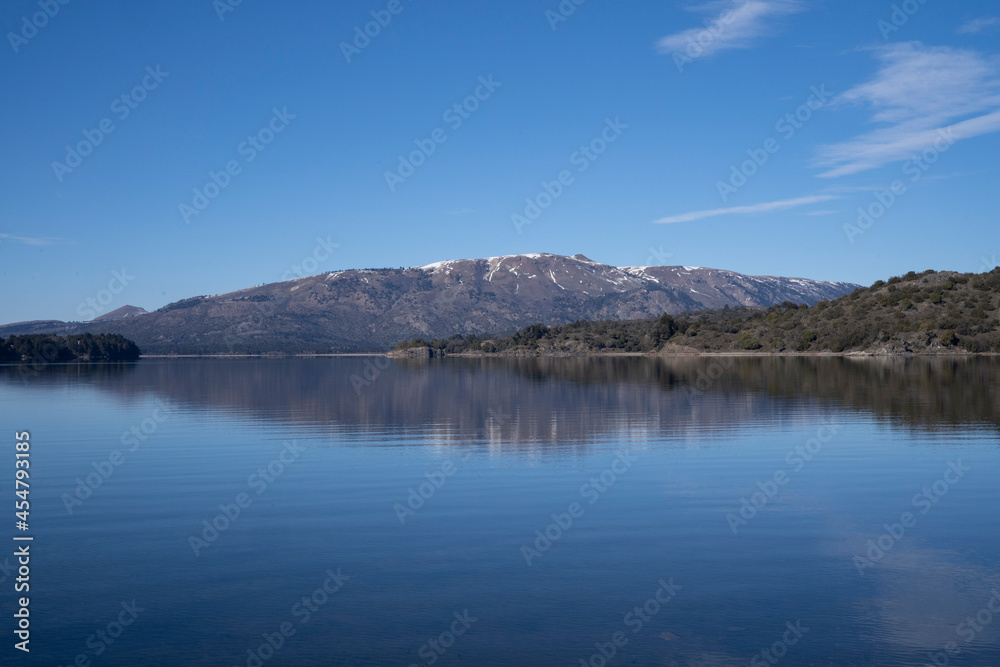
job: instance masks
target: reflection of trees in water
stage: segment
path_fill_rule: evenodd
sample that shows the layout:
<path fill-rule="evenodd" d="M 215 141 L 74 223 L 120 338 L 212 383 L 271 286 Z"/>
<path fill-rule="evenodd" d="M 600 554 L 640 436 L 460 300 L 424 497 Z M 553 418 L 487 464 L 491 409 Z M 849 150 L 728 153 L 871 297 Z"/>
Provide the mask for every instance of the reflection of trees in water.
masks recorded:
<path fill-rule="evenodd" d="M 0 383 L 45 386 L 85 383 L 128 401 L 149 392 L 194 409 L 221 409 L 246 413 L 250 417 L 330 428 L 345 426 L 385 430 L 420 428 L 445 441 L 484 437 L 499 442 L 558 442 L 586 444 L 587 439 L 611 435 L 631 438 L 681 436 L 692 427 L 720 426 L 779 416 L 791 401 L 813 400 L 826 407 L 865 410 L 884 418 L 915 426 L 981 423 L 1000 426 L 1000 361 L 990 358 L 707 358 L 574 358 L 395 360 L 368 385 L 358 387 L 351 377 L 364 377 L 369 359 L 360 358 L 259 360 L 216 360 L 146 361 L 135 364 L 54 365 L 25 380 L 12 368 L 0 368 Z"/>
<path fill-rule="evenodd" d="M 889 357 L 881 358 L 823 357 L 678 357 L 670 358 L 527 359 L 510 366 L 529 379 L 542 377 L 584 384 L 634 382 L 655 384 L 665 391 L 682 391 L 709 386 L 708 393 L 738 394 L 759 393 L 786 400 L 812 399 L 838 406 L 870 411 L 876 415 L 919 426 L 980 423 L 1000 426 L 1000 359 L 985 357 Z"/>

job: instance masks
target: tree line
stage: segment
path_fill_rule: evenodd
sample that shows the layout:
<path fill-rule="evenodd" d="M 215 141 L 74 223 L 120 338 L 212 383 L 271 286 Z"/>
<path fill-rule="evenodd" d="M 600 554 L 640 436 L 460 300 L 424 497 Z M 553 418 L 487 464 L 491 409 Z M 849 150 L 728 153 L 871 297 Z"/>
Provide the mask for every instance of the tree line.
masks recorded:
<path fill-rule="evenodd" d="M 14 336 L 4 339 L 0 337 L 0 363 L 39 362 L 102 361 L 134 361 L 140 359 L 140 349 L 134 342 L 119 334 L 86 334 L 61 336 L 44 334 L 34 334 Z"/>
<path fill-rule="evenodd" d="M 963 351 L 974 353 L 1000 352 L 1000 267 L 984 274 L 927 271 L 909 273 L 878 282 L 831 301 L 821 301 L 812 306 L 787 302 L 767 308 L 736 307 L 633 321 L 580 321 L 559 326 L 531 325 L 507 336 L 456 336 L 441 340 L 416 339 L 398 344 L 397 349 L 428 348 L 436 354 L 489 353 L 522 356 L 541 354 L 584 354 L 618 352 L 648 353 L 671 349 L 677 351 L 803 353 L 837 353 L 881 350 L 889 354 Z"/>

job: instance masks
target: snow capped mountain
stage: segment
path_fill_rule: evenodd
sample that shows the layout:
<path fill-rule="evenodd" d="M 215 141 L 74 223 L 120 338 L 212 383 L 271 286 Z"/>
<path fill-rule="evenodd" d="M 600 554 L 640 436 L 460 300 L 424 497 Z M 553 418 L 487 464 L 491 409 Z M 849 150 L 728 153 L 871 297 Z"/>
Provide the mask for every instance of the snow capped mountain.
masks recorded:
<path fill-rule="evenodd" d="M 749 276 L 723 270 L 677 266 L 613 267 L 579 255 L 568 257 L 544 252 L 473 259 L 445 260 L 410 269 L 344 270 L 246 289 L 232 293 L 184 300 L 147 314 L 115 313 L 119 318 L 81 324 L 51 323 L 54 332 L 85 331 L 123 334 L 137 342 L 146 353 L 385 350 L 400 341 L 416 337 L 444 338 L 456 334 L 501 334 L 534 323 L 556 324 L 582 320 L 626 320 L 728 306 L 769 306 L 787 301 L 810 304 L 854 291 L 856 285 L 767 276 Z M 0 336 L 20 333 L 25 324 L 0 327 Z M 33 333 L 51 324 L 32 323 Z"/>
<path fill-rule="evenodd" d="M 627 292 L 644 288 L 670 288 L 689 295 L 699 305 L 683 309 L 720 308 L 726 305 L 767 306 L 787 300 L 797 303 L 814 303 L 821 300 L 835 298 L 858 287 L 850 284 L 770 276 L 749 276 L 730 271 L 688 266 L 643 266 L 615 267 L 598 263 L 582 255 L 568 257 L 543 253 L 484 258 L 480 260 L 449 260 L 436 262 L 419 268 L 434 275 L 441 273 L 445 276 L 464 275 L 471 279 L 481 279 L 491 284 L 514 280 L 516 290 L 531 280 L 550 281 L 562 290 L 578 291 L 590 296 Z"/>

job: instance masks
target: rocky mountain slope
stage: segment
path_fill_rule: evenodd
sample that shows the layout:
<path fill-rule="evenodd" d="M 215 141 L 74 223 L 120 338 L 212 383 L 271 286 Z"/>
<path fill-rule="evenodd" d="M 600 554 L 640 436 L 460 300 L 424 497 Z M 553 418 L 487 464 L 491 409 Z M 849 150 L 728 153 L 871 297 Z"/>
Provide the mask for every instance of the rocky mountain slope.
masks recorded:
<path fill-rule="evenodd" d="M 768 306 L 786 301 L 809 304 L 850 293 L 857 285 L 765 276 L 747 276 L 727 271 L 690 267 L 612 267 L 578 255 L 527 254 L 480 259 L 443 261 L 417 268 L 347 270 L 251 288 L 227 294 L 181 300 L 151 313 L 108 321 L 83 323 L 34 322 L 0 327 L 0 336 L 31 332 L 73 333 L 78 332 L 120 333 L 137 342 L 145 353 L 258 353 L 272 351 L 383 351 L 401 341 L 416 337 L 446 337 L 456 334 L 493 334 L 510 332 L 532 323 L 558 324 L 580 320 L 628 320 L 728 306 Z"/>
<path fill-rule="evenodd" d="M 787 302 L 765 308 L 727 308 L 631 321 L 582 321 L 558 326 L 530 325 L 509 336 L 457 336 L 430 341 L 419 338 L 399 344 L 390 355 L 400 357 L 498 354 L 504 356 L 585 356 L 626 352 L 637 353 L 697 354 L 703 352 L 728 353 L 776 353 L 889 355 L 1000 353 L 1000 268 L 980 275 L 943 271 L 908 272 L 829 301 L 823 300 L 810 307 Z"/>

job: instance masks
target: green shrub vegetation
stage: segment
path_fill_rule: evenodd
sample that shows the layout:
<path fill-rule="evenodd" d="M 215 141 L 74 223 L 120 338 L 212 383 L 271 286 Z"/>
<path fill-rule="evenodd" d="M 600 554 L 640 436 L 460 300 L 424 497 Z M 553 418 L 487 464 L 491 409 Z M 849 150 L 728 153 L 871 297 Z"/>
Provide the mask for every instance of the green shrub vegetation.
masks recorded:
<path fill-rule="evenodd" d="M 483 337 L 457 335 L 445 340 L 413 340 L 398 344 L 397 349 L 428 348 L 435 355 L 493 353 L 521 356 L 544 354 L 651 353 L 665 349 L 682 351 L 842 353 L 856 351 L 883 351 L 887 353 L 928 352 L 1000 352 L 1000 267 L 986 274 L 959 274 L 952 272 L 912 272 L 882 281 L 829 302 L 823 301 L 811 307 L 788 302 L 768 308 L 731 308 L 633 321 L 576 322 L 559 326 L 533 325 L 510 335 Z"/>
<path fill-rule="evenodd" d="M 17 362 L 43 363 L 79 361 L 130 361 L 139 360 L 140 350 L 134 342 L 118 334 L 88 334 L 62 336 L 39 334 L 14 336 L 4 339 L 0 337 L 0 362 L 7 363 Z"/>

